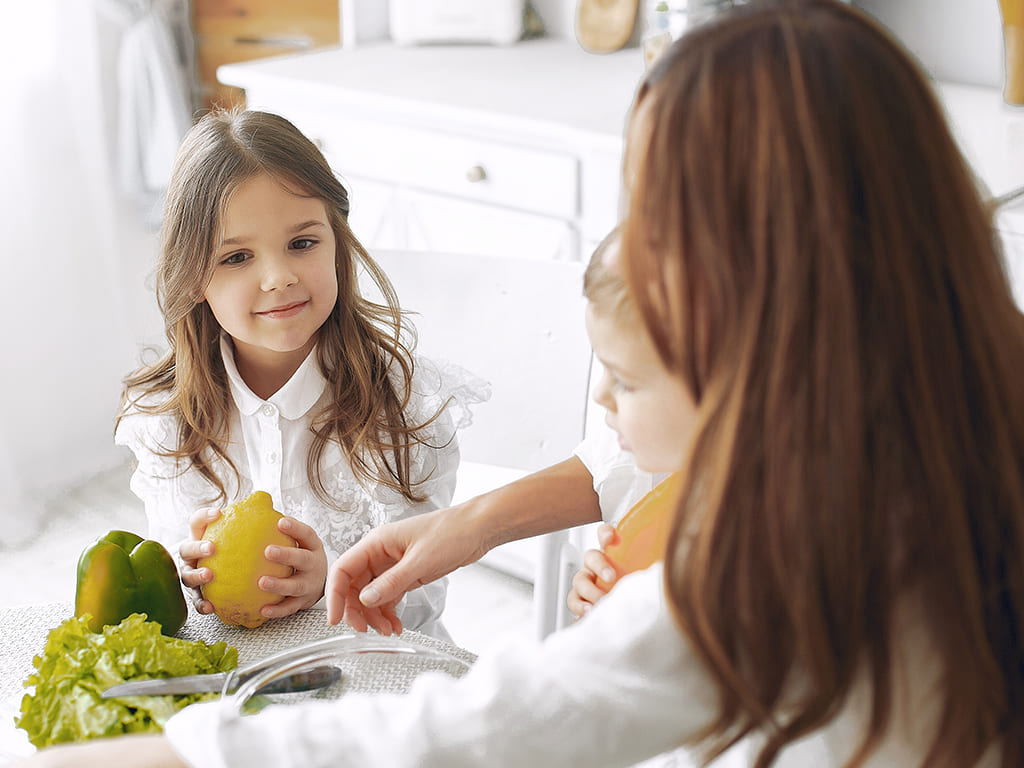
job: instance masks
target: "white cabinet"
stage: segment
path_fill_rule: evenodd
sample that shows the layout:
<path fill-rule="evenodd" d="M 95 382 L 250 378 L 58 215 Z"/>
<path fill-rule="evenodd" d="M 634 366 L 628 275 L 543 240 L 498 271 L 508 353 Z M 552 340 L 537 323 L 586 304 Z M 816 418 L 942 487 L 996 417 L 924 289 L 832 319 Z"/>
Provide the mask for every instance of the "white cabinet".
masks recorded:
<path fill-rule="evenodd" d="M 469 137 L 452 132 L 427 131 L 403 124 L 345 118 L 328 113 L 305 112 L 275 98 L 271 106 L 286 115 L 320 146 L 331 164 L 346 180 L 353 202 L 352 229 L 366 247 L 506 257 L 572 260 L 578 258 L 579 162 L 574 154 L 527 148 L 505 142 Z"/>

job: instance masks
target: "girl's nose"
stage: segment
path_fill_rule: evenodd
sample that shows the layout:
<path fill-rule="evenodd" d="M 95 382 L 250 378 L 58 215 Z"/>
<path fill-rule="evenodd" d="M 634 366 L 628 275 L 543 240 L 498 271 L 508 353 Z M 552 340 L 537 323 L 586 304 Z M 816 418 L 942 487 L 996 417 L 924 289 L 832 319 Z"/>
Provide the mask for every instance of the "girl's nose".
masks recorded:
<path fill-rule="evenodd" d="M 614 411 L 614 400 L 611 396 L 611 385 L 609 372 L 604 371 L 601 375 L 592 393 L 592 398 L 596 404 L 610 411 Z"/>
<path fill-rule="evenodd" d="M 261 281 L 261 287 L 263 291 L 279 290 L 295 284 L 298 279 L 286 258 L 268 258 L 265 263 Z"/>

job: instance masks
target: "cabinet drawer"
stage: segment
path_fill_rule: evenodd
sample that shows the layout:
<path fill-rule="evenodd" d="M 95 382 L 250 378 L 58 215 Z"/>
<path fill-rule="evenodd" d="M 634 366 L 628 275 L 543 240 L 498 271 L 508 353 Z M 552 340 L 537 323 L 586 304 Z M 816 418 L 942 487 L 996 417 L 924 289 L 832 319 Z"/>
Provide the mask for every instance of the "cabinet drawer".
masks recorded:
<path fill-rule="evenodd" d="M 350 175 L 368 177 L 428 192 L 439 193 L 478 202 L 565 219 L 574 219 L 579 209 L 579 174 L 577 158 L 572 155 L 388 124 L 349 120 L 314 114 L 289 111 L 286 115 L 320 146 L 336 171 L 343 177 Z"/>

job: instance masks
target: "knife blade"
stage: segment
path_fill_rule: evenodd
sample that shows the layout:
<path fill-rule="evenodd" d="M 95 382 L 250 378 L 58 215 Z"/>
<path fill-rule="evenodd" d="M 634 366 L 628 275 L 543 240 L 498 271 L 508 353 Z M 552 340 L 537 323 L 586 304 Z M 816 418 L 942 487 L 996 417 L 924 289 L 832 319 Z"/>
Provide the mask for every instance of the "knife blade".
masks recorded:
<path fill-rule="evenodd" d="M 105 699 L 141 695 L 165 695 L 188 694 L 222 691 L 229 673 L 215 673 L 130 681 L 110 687 L 102 692 L 101 697 Z M 335 667 L 323 666 L 307 671 L 293 673 L 279 680 L 275 680 L 260 688 L 256 693 L 263 694 L 284 693 L 306 691 L 327 687 L 339 681 L 342 676 L 341 671 Z"/>

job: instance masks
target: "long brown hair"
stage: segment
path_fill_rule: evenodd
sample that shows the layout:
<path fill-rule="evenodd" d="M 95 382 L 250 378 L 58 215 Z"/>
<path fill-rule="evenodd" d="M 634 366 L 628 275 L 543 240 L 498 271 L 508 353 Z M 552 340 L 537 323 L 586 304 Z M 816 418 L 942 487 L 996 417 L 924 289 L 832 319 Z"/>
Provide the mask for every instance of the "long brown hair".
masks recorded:
<path fill-rule="evenodd" d="M 414 368 L 411 346 L 415 343 L 414 330 L 405 323 L 390 281 L 354 236 L 347 223 L 349 204 L 347 192 L 315 145 L 284 117 L 259 111 L 216 110 L 202 117 L 186 136 L 178 152 L 166 201 L 157 274 L 157 300 L 164 316 L 168 350 L 161 358 L 126 377 L 121 418 L 132 407 L 144 412 L 176 414 L 179 423 L 176 446 L 166 446 L 164 455 L 176 458 L 182 471 L 192 466 L 226 498 L 225 485 L 210 463 L 216 455 L 238 475 L 225 450 L 230 406 L 229 387 L 219 348 L 220 327 L 202 295 L 214 272 L 225 206 L 234 190 L 256 174 L 266 173 L 324 202 L 336 241 L 337 303 L 318 334 L 317 360 L 331 394 L 329 405 L 313 418 L 313 440 L 307 460 L 307 474 L 317 496 L 332 505 L 317 471 L 329 440 L 337 440 L 359 479 L 383 483 L 412 500 L 418 499 L 410 473 L 410 452 L 425 424 L 408 424 L 405 415 Z M 384 304 L 375 303 L 361 296 L 358 278 L 361 267 L 383 295 Z"/>
<path fill-rule="evenodd" d="M 721 689 L 719 717 L 699 740 L 711 755 L 755 729 L 767 735 L 755 764 L 768 767 L 783 747 L 829 723 L 850 700 L 856 682 L 867 681 L 870 690 L 863 740 L 847 764 L 860 766 L 880 743 L 893 716 L 908 615 L 940 666 L 923 765 L 961 767 L 975 764 L 989 746 L 1001 747 L 1003 767 L 1024 765 L 1024 320 L 1014 303 L 991 216 L 926 77 L 884 29 L 857 10 L 826 0 L 755 2 L 679 40 L 649 74 L 637 94 L 629 157 L 635 173 L 621 248 L 627 283 L 666 366 L 680 375 L 698 403 L 698 422 L 679 512 L 666 558 L 666 588 L 681 627 Z"/>

